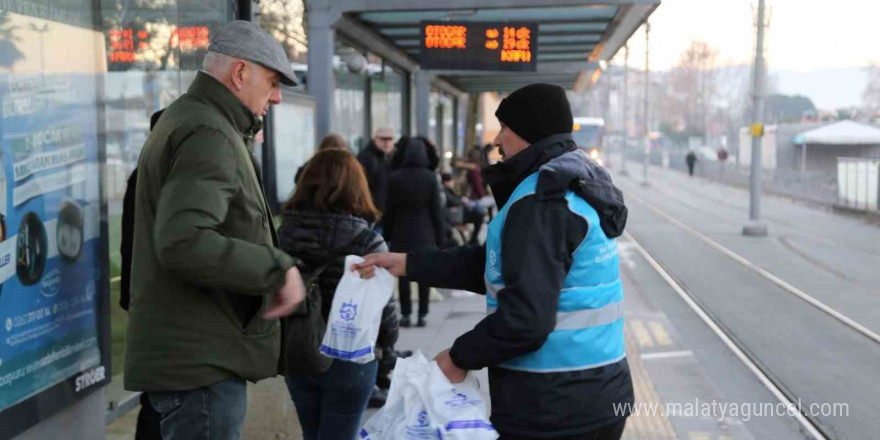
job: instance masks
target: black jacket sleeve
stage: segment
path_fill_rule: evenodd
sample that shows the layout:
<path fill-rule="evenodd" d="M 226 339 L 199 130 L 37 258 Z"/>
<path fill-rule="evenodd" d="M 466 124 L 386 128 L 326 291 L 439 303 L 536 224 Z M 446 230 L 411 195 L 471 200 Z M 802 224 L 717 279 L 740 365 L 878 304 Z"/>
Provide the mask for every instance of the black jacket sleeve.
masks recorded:
<path fill-rule="evenodd" d="M 569 210 L 562 195 L 547 200 L 535 195 L 522 198 L 510 208 L 502 235 L 502 276 L 506 287 L 498 291 L 498 309 L 456 340 L 451 350 L 452 361 L 460 368 L 472 370 L 495 365 L 539 349 L 555 327 L 559 296 L 566 275 L 570 267 L 572 255 L 587 233 L 586 221 Z"/>
<path fill-rule="evenodd" d="M 376 344 L 379 349 L 384 348 L 392 348 L 398 339 L 399 335 L 399 323 L 397 303 L 393 294 L 383 309 L 379 331 Z M 377 233 L 368 247 L 367 253 L 388 252 L 388 247 L 380 236 Z"/>
<path fill-rule="evenodd" d="M 485 290 L 484 276 L 485 262 L 485 246 L 478 246 L 467 245 L 445 250 L 435 250 L 410 253 L 407 257 L 407 277 L 414 281 L 439 288 L 459 289 L 484 294 Z"/>
<path fill-rule="evenodd" d="M 133 235 L 135 216 L 135 203 L 137 180 L 137 168 L 135 168 L 128 180 L 123 200 L 122 227 L 120 248 L 122 264 L 121 270 L 120 291 L 120 305 L 126 312 L 129 308 L 130 298 L 131 267 L 133 256 Z"/>
<path fill-rule="evenodd" d="M 363 168 L 370 188 L 371 194 L 375 194 L 376 188 L 375 189 L 376 175 L 378 171 L 378 164 L 376 158 L 366 150 L 363 150 L 357 157 Z"/>
<path fill-rule="evenodd" d="M 379 223 L 383 229 L 383 237 L 392 237 L 395 220 L 396 212 L 395 200 L 389 190 L 388 198 L 386 200 L 385 207 Z"/>

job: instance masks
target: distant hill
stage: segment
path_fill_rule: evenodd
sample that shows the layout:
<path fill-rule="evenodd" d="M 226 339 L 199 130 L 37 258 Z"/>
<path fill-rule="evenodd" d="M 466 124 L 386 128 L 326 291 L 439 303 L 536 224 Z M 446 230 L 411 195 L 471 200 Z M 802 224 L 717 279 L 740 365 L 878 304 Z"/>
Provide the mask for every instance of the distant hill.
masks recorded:
<path fill-rule="evenodd" d="M 777 88 L 777 93 L 789 95 L 803 95 L 809 97 L 818 109 L 829 110 L 835 110 L 839 108 L 857 106 L 861 105 L 861 95 L 867 83 L 867 73 L 864 67 L 849 67 L 847 68 L 827 68 L 805 73 L 788 70 L 771 70 L 770 74 Z"/>

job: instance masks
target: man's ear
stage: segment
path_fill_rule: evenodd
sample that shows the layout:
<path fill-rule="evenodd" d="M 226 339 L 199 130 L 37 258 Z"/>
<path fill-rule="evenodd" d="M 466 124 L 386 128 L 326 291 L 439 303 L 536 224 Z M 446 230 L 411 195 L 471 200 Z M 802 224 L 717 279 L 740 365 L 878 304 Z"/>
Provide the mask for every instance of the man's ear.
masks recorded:
<path fill-rule="evenodd" d="M 241 91 L 244 87 L 247 82 L 247 77 L 250 73 L 246 62 L 241 60 L 234 61 L 231 69 L 230 70 L 230 81 L 232 85 L 236 91 Z"/>

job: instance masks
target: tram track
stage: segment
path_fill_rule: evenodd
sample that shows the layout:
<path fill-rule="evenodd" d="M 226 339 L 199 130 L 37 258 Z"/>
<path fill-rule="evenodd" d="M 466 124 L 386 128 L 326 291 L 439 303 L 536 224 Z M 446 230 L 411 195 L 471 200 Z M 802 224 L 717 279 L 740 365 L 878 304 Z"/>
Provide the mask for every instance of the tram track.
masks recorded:
<path fill-rule="evenodd" d="M 801 410 L 790 413 L 799 424 L 803 435 L 815 439 L 835 439 L 838 432 L 830 421 L 821 420 L 817 415 L 809 413 L 806 408 L 796 405 L 811 392 L 802 395 L 795 391 L 802 388 L 804 383 L 787 379 L 786 373 L 780 376 L 774 374 L 780 365 L 778 360 L 769 359 L 769 365 L 776 364 L 772 369 L 740 338 L 701 298 L 697 291 L 688 286 L 688 276 L 682 279 L 676 278 L 676 264 L 664 264 L 641 244 L 638 232 L 631 229 L 624 234 L 637 251 L 689 307 L 780 403 Z M 763 280 L 773 285 L 829 317 L 848 331 L 854 332 L 852 338 L 860 338 L 873 347 L 880 343 L 880 335 L 848 316 L 805 292 L 788 281 L 733 251 L 631 191 L 624 190 L 628 200 L 642 206 L 664 222 L 682 231 L 726 258 L 735 262 Z M 768 355 L 765 349 L 761 356 Z"/>

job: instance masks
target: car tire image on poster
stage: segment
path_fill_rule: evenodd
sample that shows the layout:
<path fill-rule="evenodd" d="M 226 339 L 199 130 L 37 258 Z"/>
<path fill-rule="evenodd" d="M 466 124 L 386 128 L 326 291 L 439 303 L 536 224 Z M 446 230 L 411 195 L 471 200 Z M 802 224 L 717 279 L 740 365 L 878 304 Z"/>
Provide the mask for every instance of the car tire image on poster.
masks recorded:
<path fill-rule="evenodd" d="M 19 227 L 16 249 L 16 273 L 22 284 L 27 286 L 32 285 L 39 281 L 42 276 L 46 266 L 47 254 L 47 239 L 45 227 L 37 214 L 29 211 L 24 217 Z"/>

